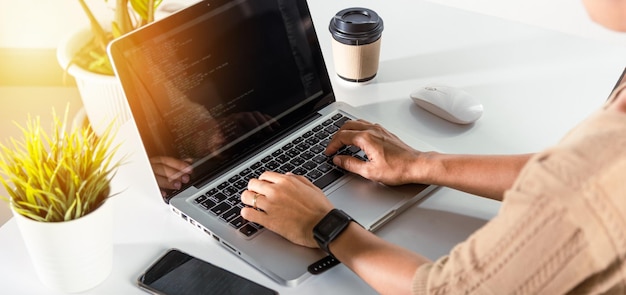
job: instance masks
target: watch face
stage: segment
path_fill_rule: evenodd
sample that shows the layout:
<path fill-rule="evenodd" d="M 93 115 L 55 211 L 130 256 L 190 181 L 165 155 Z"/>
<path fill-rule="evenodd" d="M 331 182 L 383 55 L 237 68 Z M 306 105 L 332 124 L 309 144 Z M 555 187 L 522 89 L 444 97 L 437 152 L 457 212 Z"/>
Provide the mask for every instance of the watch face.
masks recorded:
<path fill-rule="evenodd" d="M 335 214 L 330 214 L 329 216 L 328 214 L 326 221 L 321 224 L 319 228 L 320 233 L 324 235 L 325 236 L 327 236 L 335 230 L 337 226 L 343 219 Z"/>

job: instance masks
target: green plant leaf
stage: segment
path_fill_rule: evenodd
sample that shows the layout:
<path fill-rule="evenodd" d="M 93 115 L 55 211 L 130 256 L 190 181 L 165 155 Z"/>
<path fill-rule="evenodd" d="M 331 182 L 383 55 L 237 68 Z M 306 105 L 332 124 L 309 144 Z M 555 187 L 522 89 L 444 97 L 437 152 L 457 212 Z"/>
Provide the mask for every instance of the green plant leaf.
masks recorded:
<path fill-rule="evenodd" d="M 110 181 L 122 160 L 113 160 L 119 146 L 112 147 L 112 140 L 115 134 L 112 129 L 113 121 L 102 136 L 96 136 L 91 129 L 83 127 L 68 131 L 68 107 L 62 120 L 53 112 L 53 131 L 49 134 L 44 131 L 38 118 L 29 118 L 25 127 L 18 126 L 22 133 L 21 141 L 10 138 L 11 146 L 0 144 L 0 181 L 10 196 L 3 200 L 10 200 L 17 213 L 34 220 L 52 222 L 75 219 L 89 213 L 100 205 L 110 195 Z"/>

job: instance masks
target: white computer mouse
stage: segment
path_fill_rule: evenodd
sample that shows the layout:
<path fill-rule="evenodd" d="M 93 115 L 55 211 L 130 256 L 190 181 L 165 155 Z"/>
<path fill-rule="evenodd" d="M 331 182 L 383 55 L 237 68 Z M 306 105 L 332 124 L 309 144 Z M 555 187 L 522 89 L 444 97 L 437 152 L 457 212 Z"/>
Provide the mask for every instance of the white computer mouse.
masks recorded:
<path fill-rule="evenodd" d="M 410 94 L 411 99 L 419 106 L 428 111 L 448 121 L 459 124 L 469 124 L 479 119 L 483 113 L 483 105 L 475 98 L 463 90 L 449 86 L 443 85 L 434 85 L 432 84 L 423 86 L 417 89 Z"/>

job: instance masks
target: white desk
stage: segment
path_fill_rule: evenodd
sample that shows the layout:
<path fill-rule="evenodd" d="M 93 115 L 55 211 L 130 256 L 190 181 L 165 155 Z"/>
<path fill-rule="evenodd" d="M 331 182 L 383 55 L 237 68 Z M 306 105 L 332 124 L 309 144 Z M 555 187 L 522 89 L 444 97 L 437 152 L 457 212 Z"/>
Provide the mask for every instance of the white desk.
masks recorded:
<path fill-rule="evenodd" d="M 309 3 L 338 99 L 375 114 L 383 125 L 403 128 L 444 151 L 458 153 L 512 153 L 536 151 L 554 143 L 572 126 L 601 105 L 608 95 L 626 62 L 624 49 L 490 17 L 475 14 L 416 0 L 377 1 L 373 0 L 316 0 Z M 211 239 L 172 214 L 162 202 L 156 189 L 149 186 L 151 175 L 145 162 L 135 161 L 122 169 L 114 183 L 114 190 L 127 189 L 110 201 L 115 206 L 114 267 L 109 279 L 88 294 L 144 294 L 134 284 L 135 279 L 151 261 L 168 248 L 175 247 L 272 288 L 283 294 L 369 294 L 375 292 L 344 266 L 340 265 L 293 288 L 280 286 L 218 245 Z M 378 235 L 435 259 L 440 257 L 495 215 L 499 207 L 499 203 L 443 188 L 420 204 L 413 207 L 380 230 Z M 376 10 L 385 21 L 380 70 L 374 83 L 362 86 L 348 86 L 335 80 L 327 24 L 335 12 L 350 6 L 362 6 Z M 417 86 L 432 80 L 463 88 L 482 100 L 485 107 L 485 115 L 472 126 L 453 125 L 429 114 L 412 104 L 407 95 Z M 54 294 L 37 280 L 14 220 L 10 221 L 0 228 L 0 285 L 6 294 Z M 136 149 L 132 140 L 125 143 L 125 149 Z"/>

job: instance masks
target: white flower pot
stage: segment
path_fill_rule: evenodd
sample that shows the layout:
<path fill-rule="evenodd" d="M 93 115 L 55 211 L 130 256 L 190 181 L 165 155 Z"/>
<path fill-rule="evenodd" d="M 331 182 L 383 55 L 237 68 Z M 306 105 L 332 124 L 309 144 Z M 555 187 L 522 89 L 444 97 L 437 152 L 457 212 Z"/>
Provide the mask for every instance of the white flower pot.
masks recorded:
<path fill-rule="evenodd" d="M 27 249 L 39 278 L 46 285 L 56 290 L 64 292 L 81 292 L 92 288 L 104 281 L 111 272 L 113 258 L 112 219 L 111 204 L 105 203 L 89 214 L 78 219 L 64 222 L 39 222 L 25 217 L 13 211 L 13 215 L 19 228 Z"/>
<path fill-rule="evenodd" d="M 115 76 L 104 75 L 88 71 L 74 64 L 68 68 L 67 67 L 74 55 L 82 46 L 88 42 L 91 37 L 91 32 L 88 27 L 68 35 L 57 47 L 57 58 L 60 65 L 63 69 L 68 69 L 68 73 L 75 78 L 77 86 L 81 96 L 82 102 L 92 127 L 97 135 L 101 135 L 113 120 L 115 120 L 114 127 L 118 127 L 131 118 L 131 114 L 124 94 L 121 85 Z"/>

